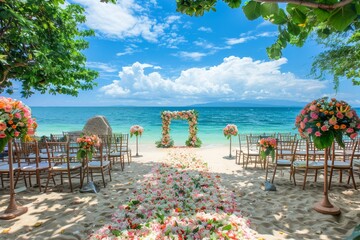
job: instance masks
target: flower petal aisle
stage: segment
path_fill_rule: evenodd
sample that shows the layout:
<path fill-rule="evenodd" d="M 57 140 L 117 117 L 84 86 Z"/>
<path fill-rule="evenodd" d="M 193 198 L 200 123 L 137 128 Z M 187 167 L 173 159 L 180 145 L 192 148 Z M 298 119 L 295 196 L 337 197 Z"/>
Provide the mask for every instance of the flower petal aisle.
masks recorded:
<path fill-rule="evenodd" d="M 228 191 L 220 185 L 220 176 L 214 176 L 209 172 L 207 164 L 192 154 L 177 153 L 169 155 L 166 163 L 157 164 L 134 192 L 133 196 L 126 205 L 120 206 L 113 216 L 112 223 L 106 225 L 91 235 L 89 239 L 206 239 L 254 239 L 248 220 L 242 217 L 240 210 L 236 203 L 232 192 Z"/>

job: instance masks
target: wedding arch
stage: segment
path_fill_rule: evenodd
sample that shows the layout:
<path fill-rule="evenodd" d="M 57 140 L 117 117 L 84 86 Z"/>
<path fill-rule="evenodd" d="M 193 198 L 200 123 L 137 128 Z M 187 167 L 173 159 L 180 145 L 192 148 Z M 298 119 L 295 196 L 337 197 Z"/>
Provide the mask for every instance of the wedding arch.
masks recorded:
<path fill-rule="evenodd" d="M 174 143 L 170 136 L 170 124 L 172 119 L 177 120 L 188 120 L 189 124 L 189 137 L 187 141 L 186 142 L 186 146 L 195 147 L 200 147 L 202 142 L 201 141 L 197 136 L 197 132 L 198 130 L 197 126 L 198 112 L 194 110 L 189 110 L 187 111 L 164 111 L 161 113 L 162 125 L 162 139 L 156 143 L 158 148 L 159 147 L 172 147 Z"/>

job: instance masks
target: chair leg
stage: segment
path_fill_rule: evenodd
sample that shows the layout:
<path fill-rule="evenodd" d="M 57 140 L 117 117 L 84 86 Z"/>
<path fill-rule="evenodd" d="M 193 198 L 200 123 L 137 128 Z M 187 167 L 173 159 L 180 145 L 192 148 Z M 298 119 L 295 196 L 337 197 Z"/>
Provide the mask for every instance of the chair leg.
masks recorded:
<path fill-rule="evenodd" d="M 304 178 L 303 184 L 303 188 L 301 189 L 305 190 L 306 180 L 307 178 L 308 168 L 306 168 Z"/>
<path fill-rule="evenodd" d="M 354 177 L 353 172 L 353 170 L 351 169 L 349 169 L 349 176 L 348 183 L 349 185 L 350 176 L 351 176 L 353 184 L 355 190 L 357 190 L 357 189 Z"/>
<path fill-rule="evenodd" d="M 318 169 L 315 169 L 315 171 L 314 182 L 317 182 L 317 179 Z"/>
<path fill-rule="evenodd" d="M 73 192 L 73 190 L 71 178 L 71 174 L 69 170 L 68 170 L 67 174 L 68 176 L 70 188 L 71 192 Z"/>
<path fill-rule="evenodd" d="M 277 168 L 277 165 L 275 165 L 274 171 L 272 179 L 272 184 L 274 181 L 274 180 Z"/>
<path fill-rule="evenodd" d="M 328 189 L 329 191 L 331 187 L 332 178 L 333 174 L 333 167 L 331 167 L 329 180 Z"/>
<path fill-rule="evenodd" d="M 41 188 L 40 177 L 40 172 L 38 168 L 36 171 L 36 178 L 39 189 L 40 193 L 41 192 Z"/>
<path fill-rule="evenodd" d="M 46 193 L 51 176 L 52 177 L 54 182 L 54 186 L 55 184 L 55 182 L 54 177 L 50 171 L 48 172 L 48 176 L 45 188 L 44 193 Z"/>
<path fill-rule="evenodd" d="M 108 169 L 109 173 L 110 181 L 112 181 L 111 172 L 111 167 L 109 165 Z"/>
<path fill-rule="evenodd" d="M 339 183 L 342 183 L 342 170 L 339 170 Z"/>
<path fill-rule="evenodd" d="M 106 188 L 106 186 L 104 174 L 104 170 L 105 169 L 101 168 L 102 179 L 103 181 L 104 188 Z"/>
<path fill-rule="evenodd" d="M 296 187 L 296 179 L 295 178 L 296 168 L 294 168 L 293 171 L 293 176 L 294 184 Z"/>

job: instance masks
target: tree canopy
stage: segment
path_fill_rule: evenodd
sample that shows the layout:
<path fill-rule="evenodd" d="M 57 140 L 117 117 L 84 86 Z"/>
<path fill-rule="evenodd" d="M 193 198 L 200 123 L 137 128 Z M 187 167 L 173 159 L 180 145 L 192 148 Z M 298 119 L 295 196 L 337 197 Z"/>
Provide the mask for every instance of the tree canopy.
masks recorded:
<path fill-rule="evenodd" d="M 98 76 L 97 72 L 89 69 L 85 66 L 86 58 L 81 51 L 88 48 L 89 44 L 84 38 L 95 34 L 90 30 L 79 30 L 78 24 L 85 22 L 84 10 L 81 6 L 74 4 L 64 4 L 65 0 L 28 0 L 26 1 L 0 0 L 0 93 L 6 91 L 11 94 L 14 89 L 13 81 L 19 81 L 22 87 L 21 94 L 24 97 L 29 97 L 37 91 L 41 93 L 77 95 L 79 90 L 88 90 L 93 88 L 96 84 L 93 80 Z"/>

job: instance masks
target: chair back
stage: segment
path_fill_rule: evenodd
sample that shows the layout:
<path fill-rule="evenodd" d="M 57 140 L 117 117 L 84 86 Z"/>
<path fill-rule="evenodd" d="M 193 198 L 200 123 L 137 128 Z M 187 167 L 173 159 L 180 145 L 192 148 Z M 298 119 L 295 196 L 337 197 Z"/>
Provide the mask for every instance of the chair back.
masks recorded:
<path fill-rule="evenodd" d="M 19 165 L 24 164 L 30 165 L 31 164 L 36 164 L 36 167 L 38 167 L 39 161 L 39 151 L 38 144 L 36 140 L 29 142 L 18 141 L 14 141 L 15 151 L 15 156 Z"/>
<path fill-rule="evenodd" d="M 298 142 L 299 141 L 294 139 L 292 140 L 277 140 L 276 154 L 276 158 L 277 160 L 281 158 L 287 158 L 292 161 L 294 161 L 295 157 L 295 153 L 297 148 Z"/>
<path fill-rule="evenodd" d="M 67 163 L 68 167 L 70 167 L 69 163 L 70 157 L 70 150 L 69 141 L 61 142 L 57 141 L 55 142 L 46 142 L 47 151 L 48 157 L 50 163 Z"/>
<path fill-rule="evenodd" d="M 334 163 L 334 161 L 339 161 L 348 162 L 350 166 L 352 166 L 355 153 L 358 147 L 359 141 L 355 140 L 347 140 L 349 141 L 344 141 L 344 145 L 346 145 L 341 149 L 340 150 L 338 146 L 335 145 L 338 145 L 335 141 L 333 142 L 331 152 L 331 159 L 333 165 Z"/>
<path fill-rule="evenodd" d="M 248 151 L 255 150 L 259 150 L 259 145 L 260 135 L 251 135 L 251 134 L 246 136 L 247 148 Z"/>

